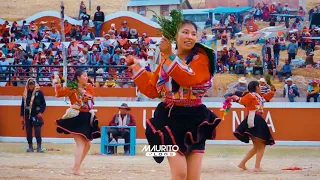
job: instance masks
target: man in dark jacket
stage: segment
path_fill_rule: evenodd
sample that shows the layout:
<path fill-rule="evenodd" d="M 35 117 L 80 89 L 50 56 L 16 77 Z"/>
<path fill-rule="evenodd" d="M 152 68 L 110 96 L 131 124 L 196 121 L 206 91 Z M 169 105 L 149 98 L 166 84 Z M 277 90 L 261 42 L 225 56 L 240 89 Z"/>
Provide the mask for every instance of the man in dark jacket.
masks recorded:
<path fill-rule="evenodd" d="M 280 51 L 281 50 L 280 45 L 278 42 L 278 38 L 277 40 L 276 38 L 275 43 L 273 46 L 274 58 L 274 62 L 275 60 L 276 65 L 279 65 Z"/>
<path fill-rule="evenodd" d="M 127 112 L 131 110 L 131 108 L 125 103 L 123 103 L 119 108 L 119 114 L 116 114 L 113 118 L 109 124 L 109 126 L 136 126 L 136 123 L 132 115 Z M 115 129 L 110 129 L 110 131 L 108 133 L 109 138 L 109 142 L 111 142 L 113 138 L 121 137 L 124 138 L 126 144 L 129 143 L 130 143 L 130 133 L 129 129 L 123 128 L 113 128 Z M 128 155 L 129 153 L 129 145 L 125 145 L 124 148 L 125 155 Z M 109 153 L 112 154 L 114 153 L 112 149 L 111 151 L 109 148 Z"/>
<path fill-rule="evenodd" d="M 41 147 L 42 140 L 41 137 L 41 127 L 43 124 L 42 114 L 45 112 L 46 107 L 46 103 L 43 92 L 41 91 L 39 86 L 33 78 L 29 78 L 26 83 L 26 84 L 22 99 L 20 117 L 21 115 L 21 122 L 23 126 L 23 130 L 25 126 L 26 127 L 26 131 L 27 139 L 29 147 L 26 152 L 34 152 L 32 140 L 33 138 L 32 133 L 32 129 L 34 126 L 36 141 L 37 139 L 37 152 L 43 153 L 44 152 Z"/>

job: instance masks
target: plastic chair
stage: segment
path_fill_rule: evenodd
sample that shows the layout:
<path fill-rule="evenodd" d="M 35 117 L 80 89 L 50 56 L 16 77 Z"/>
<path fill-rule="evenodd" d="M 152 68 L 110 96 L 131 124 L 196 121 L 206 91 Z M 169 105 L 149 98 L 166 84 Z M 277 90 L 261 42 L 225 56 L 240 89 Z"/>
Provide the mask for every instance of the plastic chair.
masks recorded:
<path fill-rule="evenodd" d="M 129 145 L 130 147 L 130 155 L 132 155 L 132 156 L 136 154 L 136 126 L 102 126 L 101 129 L 101 138 L 100 153 L 103 154 L 108 154 L 108 151 L 109 147 L 116 147 L 120 146 Z M 115 143 L 110 144 L 108 134 L 108 129 L 110 129 L 111 128 L 118 128 L 118 129 L 122 128 L 126 128 L 130 130 L 130 143 Z M 116 140 L 117 141 L 118 137 Z M 116 151 L 116 148 L 115 149 Z"/>

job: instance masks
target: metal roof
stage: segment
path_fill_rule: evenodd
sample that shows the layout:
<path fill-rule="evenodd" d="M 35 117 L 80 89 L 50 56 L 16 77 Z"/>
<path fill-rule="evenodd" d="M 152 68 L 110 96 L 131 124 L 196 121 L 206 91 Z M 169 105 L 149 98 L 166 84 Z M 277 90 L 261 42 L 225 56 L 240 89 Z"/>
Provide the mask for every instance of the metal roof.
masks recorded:
<path fill-rule="evenodd" d="M 148 6 L 165 5 L 179 5 L 181 4 L 181 0 L 130 0 L 126 5 L 127 7 L 140 6 Z"/>

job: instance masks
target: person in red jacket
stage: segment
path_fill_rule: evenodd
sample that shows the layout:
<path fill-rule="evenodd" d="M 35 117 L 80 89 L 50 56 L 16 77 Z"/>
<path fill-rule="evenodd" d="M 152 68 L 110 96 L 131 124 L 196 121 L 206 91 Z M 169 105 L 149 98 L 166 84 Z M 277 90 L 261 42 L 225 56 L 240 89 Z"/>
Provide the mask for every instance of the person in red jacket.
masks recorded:
<path fill-rule="evenodd" d="M 119 108 L 119 113 L 115 115 L 114 116 L 112 120 L 110 121 L 109 126 L 136 126 L 136 123 L 132 115 L 127 112 L 131 110 L 131 109 L 126 103 L 122 103 L 122 104 Z M 109 130 L 108 134 L 109 138 L 109 142 L 111 142 L 113 138 L 117 138 L 120 137 L 124 138 L 126 144 L 129 143 L 130 143 L 130 133 L 129 129 L 125 128 L 113 128 Z M 129 145 L 125 145 L 124 148 L 125 155 L 129 155 L 130 154 L 129 149 Z M 109 154 L 113 154 L 115 152 L 111 149 L 109 149 Z"/>

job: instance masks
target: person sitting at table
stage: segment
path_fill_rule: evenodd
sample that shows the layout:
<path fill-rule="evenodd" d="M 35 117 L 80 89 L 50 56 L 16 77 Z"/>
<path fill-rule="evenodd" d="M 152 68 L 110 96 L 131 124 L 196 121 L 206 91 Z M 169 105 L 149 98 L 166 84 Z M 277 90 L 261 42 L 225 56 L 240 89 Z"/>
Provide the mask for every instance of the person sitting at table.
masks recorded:
<path fill-rule="evenodd" d="M 261 59 L 260 60 L 260 56 L 258 56 L 255 61 L 254 63 L 253 70 L 253 75 L 256 75 L 256 71 L 259 71 L 260 74 L 263 75 L 263 69 L 262 65 L 263 63 Z"/>
<path fill-rule="evenodd" d="M 131 114 L 127 112 L 131 110 L 131 109 L 126 103 L 122 103 L 120 107 L 119 108 L 119 113 L 115 115 L 114 116 L 112 120 L 110 121 L 109 126 L 136 126 L 136 124 L 135 120 Z M 116 138 L 120 137 L 124 138 L 125 142 L 127 145 L 124 145 L 124 153 L 125 155 L 129 155 L 129 147 L 128 143 L 130 143 L 130 133 L 129 128 L 111 128 L 108 133 L 109 141 L 110 142 L 114 139 L 112 138 L 118 139 Z M 113 147 L 109 147 L 109 151 L 108 154 L 114 154 L 114 150 Z"/>

